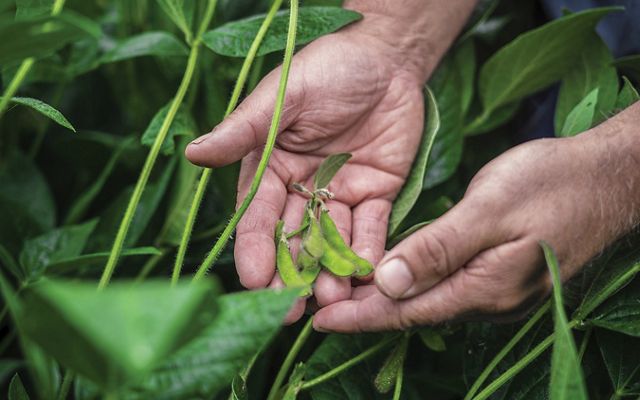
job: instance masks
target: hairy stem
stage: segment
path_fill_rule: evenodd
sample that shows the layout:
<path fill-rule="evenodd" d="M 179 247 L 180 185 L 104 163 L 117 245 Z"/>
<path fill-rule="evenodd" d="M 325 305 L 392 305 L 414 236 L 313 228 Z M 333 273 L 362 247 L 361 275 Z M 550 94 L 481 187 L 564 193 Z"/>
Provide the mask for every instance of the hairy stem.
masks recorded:
<path fill-rule="evenodd" d="M 548 301 L 538 309 L 538 310 L 498 353 L 485 368 L 475 381 L 464 399 L 467 400 L 472 399 L 485 381 L 493 371 L 504 358 L 510 352 L 547 312 L 550 307 L 550 301 Z"/>
<path fill-rule="evenodd" d="M 274 400 L 276 397 L 285 379 L 287 374 L 299 352 L 313 330 L 313 317 L 309 318 L 290 349 L 278 372 L 273 384 L 268 395 L 267 400 Z"/>
<path fill-rule="evenodd" d="M 398 335 L 394 335 L 383 340 L 363 352 L 357 356 L 347 361 L 333 369 L 313 379 L 303 383 L 300 388 L 301 391 L 306 390 L 325 382 L 331 379 L 368 358 L 374 355 L 386 347 L 392 342 L 398 338 Z"/>
<path fill-rule="evenodd" d="M 194 280 L 201 279 L 218 258 L 239 222 L 253 200 L 257 192 L 266 169 L 275 144 L 284 105 L 287 83 L 295 46 L 296 34 L 298 15 L 298 0 L 290 0 L 290 16 L 288 30 L 287 40 L 277 96 L 270 128 L 267 137 L 264 150 L 249 190 L 246 196 L 232 217 L 229 223 L 215 244 L 212 250 L 199 267 L 194 277 Z"/>
<path fill-rule="evenodd" d="M 67 370 L 65 373 L 64 377 L 57 395 L 57 400 L 63 400 L 67 399 L 70 389 L 74 379 L 75 375 L 71 370 Z"/>
<path fill-rule="evenodd" d="M 225 118 L 233 111 L 237 105 L 258 50 L 266 34 L 271 23 L 282 3 L 282 0 L 274 0 L 270 9 L 253 41 L 249 51 L 243 63 L 237 80 L 225 113 Z M 192 201 L 181 239 L 178 249 L 172 275 L 172 282 L 175 283 L 179 278 L 189 242 L 190 242 L 193 229 L 204 194 L 212 173 L 212 169 L 203 169 L 197 188 Z"/>
<path fill-rule="evenodd" d="M 556 333 L 552 333 L 535 347 L 527 354 L 521 358 L 518 362 L 508 369 L 492 382 L 473 399 L 476 400 L 483 400 L 488 398 L 503 385 L 524 369 L 528 365 L 544 352 L 553 342 Z M 568 324 L 570 330 L 582 322 L 577 320 L 573 320 Z"/>
<path fill-rule="evenodd" d="M 148 155 L 131 197 L 117 233 L 110 255 L 99 283 L 99 290 L 107 286 L 118 262 L 125 240 L 139 202 L 168 131 L 183 100 L 189 87 L 197 64 L 201 42 L 201 37 L 211 21 L 217 0 L 209 0 L 205 14 L 195 39 L 192 44 L 186 69 L 180 85 Z"/>
<path fill-rule="evenodd" d="M 35 62 L 35 58 L 30 58 L 23 60 L 16 73 L 9 84 L 0 101 L 0 119 L 2 118 L 11 100 L 19 88 L 21 84 L 26 77 Z M 51 16 L 55 16 L 61 13 L 64 6 L 65 0 L 55 0 L 54 4 L 51 11 Z"/>

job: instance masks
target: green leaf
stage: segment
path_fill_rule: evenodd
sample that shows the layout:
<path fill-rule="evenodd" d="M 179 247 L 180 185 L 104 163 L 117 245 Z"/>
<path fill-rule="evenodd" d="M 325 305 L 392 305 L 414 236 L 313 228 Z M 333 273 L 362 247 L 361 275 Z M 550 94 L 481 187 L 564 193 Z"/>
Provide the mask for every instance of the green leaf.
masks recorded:
<path fill-rule="evenodd" d="M 191 38 L 191 25 L 195 3 L 193 0 L 187 0 L 185 5 L 185 0 L 158 0 L 158 2 L 165 12 L 170 18 L 180 29 L 184 33 L 187 38 Z"/>
<path fill-rule="evenodd" d="M 395 236 L 390 240 L 388 242 L 387 248 L 392 248 L 406 238 L 420 229 L 430 224 L 433 221 L 424 221 L 412 226 L 408 229 L 401 233 Z"/>
<path fill-rule="evenodd" d="M 622 110 L 630 106 L 637 101 L 640 100 L 640 96 L 638 92 L 635 88 L 627 78 L 623 76 L 623 86 L 619 93 L 616 102 L 615 111 Z"/>
<path fill-rule="evenodd" d="M 558 135 L 566 123 L 569 113 L 592 91 L 598 88 L 598 100 L 595 106 L 593 120 L 598 123 L 613 110 L 616 100 L 618 88 L 618 78 L 616 70 L 612 65 L 613 59 L 609 48 L 594 31 L 590 36 L 590 46 L 582 51 L 573 69 L 569 71 L 563 79 L 558 97 L 555 114 L 555 131 Z"/>
<path fill-rule="evenodd" d="M 469 122 L 462 130 L 465 136 L 471 136 L 486 133 L 491 131 L 511 120 L 518 110 L 520 105 L 518 102 L 514 102 L 494 110 L 489 114 L 484 114 L 478 115 Z"/>
<path fill-rule="evenodd" d="M 261 351 L 281 327 L 284 317 L 297 297 L 296 291 L 260 290 L 226 295 L 219 297 L 218 306 L 220 312 L 214 321 L 201 335 L 154 371 L 145 381 L 134 387 L 134 393 L 144 393 L 144 398 L 163 399 L 190 398 L 212 398 L 222 389 L 229 386 L 233 379 L 257 352 Z"/>
<path fill-rule="evenodd" d="M 314 177 L 314 189 L 326 188 L 339 170 L 352 156 L 350 153 L 341 153 L 328 156 L 319 166 Z"/>
<path fill-rule="evenodd" d="M 0 360 L 0 382 L 5 382 L 9 376 L 24 365 L 24 361 L 20 359 L 15 359 L 5 358 Z"/>
<path fill-rule="evenodd" d="M 18 374 L 16 373 L 11 380 L 9 387 L 8 396 L 8 400 L 28 400 L 30 399 Z"/>
<path fill-rule="evenodd" d="M 5 158 L 0 160 L 0 241 L 12 254 L 17 254 L 20 250 L 24 239 L 52 229 L 55 221 L 55 205 L 51 191 L 44 177 L 32 160 L 17 152 L 12 152 Z"/>
<path fill-rule="evenodd" d="M 389 354 L 379 371 L 374 380 L 374 385 L 377 391 L 384 394 L 389 392 L 395 385 L 396 381 L 396 377 L 403 368 L 407 350 L 408 340 L 405 338 L 399 342 L 395 348 Z"/>
<path fill-rule="evenodd" d="M 623 57 L 618 59 L 614 61 L 614 66 L 618 68 L 632 77 L 635 81 L 640 81 L 640 54 Z"/>
<path fill-rule="evenodd" d="M 19 319 L 25 334 L 65 366 L 86 377 L 105 389 L 121 388 L 124 384 L 141 378 L 167 357 L 200 333 L 213 319 L 217 311 L 214 286 L 209 280 L 196 283 L 183 282 L 171 288 L 167 281 L 149 281 L 137 284 L 127 283 L 113 283 L 103 291 L 97 291 L 94 282 L 84 283 L 65 281 L 44 280 L 25 291 L 22 298 L 23 312 Z"/>
<path fill-rule="evenodd" d="M 621 397 L 629 395 L 640 395 L 640 341 L 636 338 L 613 332 L 597 329 L 596 334 L 601 353 L 605 363 L 614 388 L 614 393 Z"/>
<path fill-rule="evenodd" d="M 193 136 L 197 129 L 194 121 L 186 106 L 182 105 L 178 110 L 161 147 L 161 152 L 166 155 L 174 154 L 175 149 L 175 145 L 174 141 L 175 137 L 180 135 Z M 151 147 L 155 140 L 168 113 L 171 103 L 170 101 L 156 113 L 142 136 L 141 140 L 141 144 Z"/>
<path fill-rule="evenodd" d="M 0 37 L 12 39 L 0 41 L 0 65 L 6 65 L 15 62 L 19 62 L 28 57 L 44 57 L 72 42 L 84 37 L 97 35 L 99 31 L 96 24 L 86 18 L 66 12 L 56 17 L 47 17 L 18 21 L 14 21 L 12 17 L 0 17 Z"/>
<path fill-rule="evenodd" d="M 16 0 L 16 17 L 15 15 L 16 20 L 25 20 L 34 18 L 39 17 L 48 16 L 52 9 L 55 0 Z"/>
<path fill-rule="evenodd" d="M 47 267 L 47 274 L 50 275 L 67 273 L 71 271 L 77 271 L 83 268 L 96 265 L 103 266 L 104 262 L 106 262 L 110 253 L 106 251 L 104 252 L 100 252 L 80 255 L 55 261 Z M 161 255 L 162 253 L 158 248 L 146 246 L 148 247 L 142 247 L 126 249 L 122 250 L 121 257 L 142 256 L 148 256 Z"/>
<path fill-rule="evenodd" d="M 310 389 L 312 398 L 316 400 L 351 399 L 365 399 L 370 400 L 387 398 L 380 395 L 371 383 L 371 378 L 376 375 L 384 358 L 384 351 L 380 356 L 367 359 L 348 371 Z M 307 369 L 306 378 L 310 380 L 323 374 L 356 356 L 379 342 L 384 337 L 378 334 L 350 335 L 332 334 L 327 336 L 315 350 L 307 362 Z"/>
<path fill-rule="evenodd" d="M 551 367 L 550 400 L 573 400 L 588 399 L 582 371 L 571 329 L 568 324 L 563 303 L 561 282 L 559 265 L 556 257 L 550 246 L 542 241 L 542 246 L 553 285 L 552 301 L 553 305 L 555 333 Z"/>
<path fill-rule="evenodd" d="M 24 280 L 24 273 L 22 269 L 7 248 L 0 244 L 0 264 L 11 273 L 14 277 L 20 281 Z"/>
<path fill-rule="evenodd" d="M 238 374 L 234 378 L 232 382 L 231 389 L 231 400 L 248 400 L 248 394 L 247 385 L 245 380 L 242 376 Z"/>
<path fill-rule="evenodd" d="M 539 28 L 526 32 L 499 50 L 485 63 L 480 72 L 479 83 L 479 93 L 484 109 L 483 115 L 489 114 L 495 110 L 537 91 L 560 79 L 570 70 L 585 48 L 591 45 L 591 33 L 597 23 L 602 17 L 619 8 L 596 8 L 563 17 L 548 23 Z"/>
<path fill-rule="evenodd" d="M 187 56 L 189 51 L 185 45 L 173 35 L 167 32 L 157 31 L 153 32 L 147 32 L 130 37 L 124 40 L 103 55 L 99 63 L 110 63 L 139 57 L 146 56 L 157 56 L 161 57 L 178 56 Z"/>
<path fill-rule="evenodd" d="M 69 121 L 56 109 L 44 102 L 40 100 L 32 98 L 22 97 L 12 97 L 11 102 L 29 107 L 47 117 L 55 122 L 60 125 L 74 132 L 76 132 L 75 128 L 71 125 Z"/>
<path fill-rule="evenodd" d="M 619 293 L 609 299 L 592 313 L 592 317 L 587 321 L 592 325 L 615 331 L 640 338 L 640 303 L 638 300 L 638 293 L 640 293 L 640 281 L 636 279 Z"/>
<path fill-rule="evenodd" d="M 26 241 L 19 258 L 24 274 L 27 279 L 38 277 L 45 271 L 48 266 L 58 261 L 79 256 L 82 252 L 89 237 L 97 225 L 97 219 L 84 224 L 60 228 L 54 230 L 34 238 Z"/>
<path fill-rule="evenodd" d="M 592 91 L 583 99 L 582 99 L 568 115 L 558 136 L 561 137 L 567 137 L 574 136 L 587 130 L 591 127 L 594 121 L 595 112 L 598 101 L 599 93 L 599 89 L 597 88 Z"/>
<path fill-rule="evenodd" d="M 409 213 L 415 204 L 422 190 L 428 164 L 432 148 L 440 126 L 440 121 L 436 99 L 430 89 L 426 86 L 425 91 L 425 113 L 426 117 L 422 139 L 415 158 L 410 172 L 398 196 L 394 201 L 388 225 L 388 237 L 395 236 L 400 225 Z"/>
<path fill-rule="evenodd" d="M 225 24 L 204 34 L 202 39 L 204 44 L 213 51 L 221 55 L 236 57 L 244 57 L 248 54 L 251 44 L 265 18 L 264 14 L 251 17 Z M 296 38 L 296 45 L 306 44 L 322 36 L 335 31 L 355 21 L 359 20 L 363 17 L 357 12 L 336 7 L 301 7 L 299 11 L 299 20 Z M 285 49 L 289 14 L 288 10 L 279 12 L 275 16 L 259 49 L 257 55 L 260 56 Z"/>
<path fill-rule="evenodd" d="M 432 327 L 424 327 L 419 329 L 418 333 L 421 339 L 425 346 L 433 351 L 438 352 L 442 352 L 446 350 L 446 345 L 444 340 L 441 334 Z"/>

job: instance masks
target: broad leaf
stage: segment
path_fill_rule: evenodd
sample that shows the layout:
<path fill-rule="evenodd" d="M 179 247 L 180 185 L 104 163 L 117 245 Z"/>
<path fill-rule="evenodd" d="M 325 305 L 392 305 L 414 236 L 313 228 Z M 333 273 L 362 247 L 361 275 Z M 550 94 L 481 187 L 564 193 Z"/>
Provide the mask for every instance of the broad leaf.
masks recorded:
<path fill-rule="evenodd" d="M 430 89 L 426 86 L 425 91 L 425 109 L 426 120 L 422 139 L 415 158 L 410 172 L 398 196 L 394 202 L 388 225 L 388 237 L 394 237 L 401 223 L 409 213 L 415 204 L 423 188 L 423 184 L 432 148 L 440 126 L 440 121 L 436 99 Z"/>
<path fill-rule="evenodd" d="M 252 357 L 264 347 L 281 327 L 284 317 L 297 297 L 296 291 L 283 291 L 264 290 L 239 293 L 221 296 L 218 302 L 219 314 L 214 321 L 201 335 L 154 371 L 145 381 L 135 387 L 130 397 L 137 398 L 170 399 L 195 398 L 212 398 L 222 389 L 229 386 L 234 378 Z"/>
<path fill-rule="evenodd" d="M 8 396 L 8 400 L 29 400 L 30 398 L 26 391 L 22 382 L 18 374 L 16 373 L 11 380 L 9 387 Z"/>
<path fill-rule="evenodd" d="M 597 88 L 592 91 L 583 99 L 582 99 L 568 115 L 558 136 L 561 137 L 567 137 L 574 136 L 587 130 L 591 127 L 594 121 L 596 106 L 598 103 L 599 93 L 599 89 Z"/>
<path fill-rule="evenodd" d="M 98 265 L 102 267 L 109 257 L 110 253 L 105 251 L 96 253 L 85 254 L 74 257 L 71 257 L 58 260 L 50 264 L 47 268 L 47 275 L 62 274 L 74 271 L 77 271 L 87 267 Z M 154 247 L 137 247 L 139 248 L 123 249 L 119 257 L 146 256 L 162 255 L 161 251 Z"/>
<path fill-rule="evenodd" d="M 186 6 L 185 4 L 185 0 L 157 0 L 158 2 L 165 12 L 187 37 L 191 37 L 191 24 L 193 17 L 194 7 L 196 2 L 192 0 L 186 0 Z"/>
<path fill-rule="evenodd" d="M 161 152 L 166 155 L 174 154 L 175 149 L 175 145 L 174 141 L 176 136 L 186 135 L 187 136 L 193 136 L 197 129 L 194 121 L 186 106 L 181 106 L 177 112 L 162 144 Z M 171 106 L 171 101 L 156 113 L 142 136 L 141 140 L 141 144 L 151 147 L 153 144 L 158 134 Z"/>
<path fill-rule="evenodd" d="M 67 12 L 55 17 L 45 17 L 14 22 L 13 18 L 0 17 L 0 37 L 12 39 L 0 41 L 0 65 L 6 65 L 15 62 L 19 62 L 28 57 L 44 57 L 61 48 L 67 44 L 83 37 L 99 35 L 99 29 L 95 23 L 83 17 Z"/>
<path fill-rule="evenodd" d="M 615 110 L 620 111 L 630 106 L 637 101 L 640 100 L 640 96 L 635 88 L 627 78 L 623 76 L 623 86 L 619 93 L 616 101 Z"/>
<path fill-rule="evenodd" d="M 0 359 L 0 382 L 5 382 L 9 376 L 11 376 L 16 370 L 24 365 L 24 361 L 17 359 L 3 358 L 5 359 Z"/>
<path fill-rule="evenodd" d="M 596 333 L 599 346 L 614 388 L 614 393 L 619 397 L 630 395 L 640 395 L 640 340 L 629 336 L 613 332 L 598 329 Z"/>
<path fill-rule="evenodd" d="M 22 240 L 52 229 L 55 221 L 55 206 L 52 194 L 44 177 L 36 165 L 27 157 L 18 153 L 11 153 L 5 158 L 0 161 L 0 241 L 12 254 L 17 254 L 22 246 Z"/>
<path fill-rule="evenodd" d="M 113 283 L 103 291 L 97 291 L 94 282 L 87 283 L 45 280 L 26 290 L 22 298 L 22 314 L 19 320 L 23 330 L 31 339 L 65 366 L 86 377 L 105 389 L 119 388 L 126 383 L 139 379 L 179 348 L 199 334 L 213 319 L 217 310 L 213 285 L 208 280 L 195 284 L 184 282 L 172 288 L 167 281 L 148 281 L 140 284 L 124 283 Z"/>
<path fill-rule="evenodd" d="M 435 329 L 431 327 L 425 327 L 419 329 L 418 333 L 420 338 L 426 347 L 433 351 L 437 352 L 441 352 L 446 350 L 446 345 L 444 340 L 441 334 Z"/>
<path fill-rule="evenodd" d="M 74 132 L 76 132 L 75 128 L 71 124 L 59 111 L 48 104 L 40 100 L 32 98 L 22 97 L 12 97 L 11 102 L 29 107 L 47 117 L 55 122 L 60 125 Z"/>
<path fill-rule="evenodd" d="M 506 123 L 513 118 L 515 114 L 518 110 L 520 105 L 518 102 L 514 102 L 498 108 L 487 114 L 476 115 L 470 122 L 466 124 L 462 130 L 465 136 L 471 136 L 486 133 L 491 131 Z"/>
<path fill-rule="evenodd" d="M 618 88 L 618 76 L 615 68 L 611 65 L 613 58 L 607 46 L 597 34 L 593 31 L 590 41 L 591 45 L 580 54 L 574 68 L 569 71 L 563 79 L 557 102 L 555 114 L 555 132 L 559 135 L 565 125 L 571 110 L 575 110 L 578 104 L 586 97 L 596 89 L 598 89 L 597 101 L 593 111 L 593 119 L 595 123 L 599 122 L 613 110 L 616 100 Z"/>
<path fill-rule="evenodd" d="M 599 19 L 618 8 L 596 8 L 566 16 L 546 24 L 539 28 L 526 32 L 496 52 L 482 67 L 479 79 L 479 93 L 484 109 L 483 114 L 488 115 L 494 110 L 539 90 L 560 79 L 573 67 L 573 63 L 586 48 L 591 45 L 591 34 Z"/>
<path fill-rule="evenodd" d="M 203 35 L 203 43 L 213 51 L 222 55 L 236 57 L 245 57 L 265 17 L 264 14 L 228 23 L 208 32 Z M 336 7 L 301 7 L 299 11 L 299 20 L 297 29 L 296 44 L 301 45 L 309 43 L 319 37 L 335 31 L 363 17 L 357 12 Z M 258 51 L 258 56 L 285 49 L 288 26 L 289 11 L 281 11 L 276 14 Z"/>
<path fill-rule="evenodd" d="M 40 276 L 48 266 L 59 261 L 79 256 L 82 252 L 89 237 L 97 225 L 97 219 L 84 224 L 59 228 L 34 238 L 26 241 L 20 255 L 20 263 L 27 278 L 34 278 Z"/>
<path fill-rule="evenodd" d="M 314 177 L 314 189 L 326 188 L 339 170 L 352 156 L 350 153 L 341 153 L 328 156 L 319 166 Z"/>
<path fill-rule="evenodd" d="M 633 336 L 640 337 L 640 301 L 638 301 L 640 290 L 640 281 L 636 279 L 622 291 L 609 299 L 600 307 L 595 310 L 588 322 L 593 325 Z"/>
<path fill-rule="evenodd" d="M 50 15 L 54 2 L 54 0 L 16 0 L 16 20 L 25 20 Z"/>
<path fill-rule="evenodd" d="M 551 366 L 550 400 L 573 400 L 588 399 L 584 379 L 571 329 L 568 324 L 563 302 L 559 265 L 553 250 L 545 243 L 541 243 L 553 285 L 553 293 L 554 333 L 555 333 Z"/>
<path fill-rule="evenodd" d="M 161 57 L 176 56 L 187 56 L 189 51 L 185 45 L 173 35 L 167 32 L 158 31 L 156 32 L 147 32 L 134 36 L 130 37 L 119 43 L 113 48 L 104 54 L 100 61 L 102 63 L 109 63 L 145 56 L 157 56 Z"/>
<path fill-rule="evenodd" d="M 346 399 L 370 400 L 387 398 L 380 395 L 374 388 L 371 377 L 375 376 L 384 358 L 384 351 L 378 357 L 370 358 L 352 368 L 346 373 L 338 375 L 334 378 L 311 388 L 311 397 L 315 400 Z M 315 350 L 307 362 L 306 380 L 310 380 L 338 366 L 365 351 L 383 339 L 383 335 L 349 335 L 331 334 L 325 338 L 321 344 Z"/>

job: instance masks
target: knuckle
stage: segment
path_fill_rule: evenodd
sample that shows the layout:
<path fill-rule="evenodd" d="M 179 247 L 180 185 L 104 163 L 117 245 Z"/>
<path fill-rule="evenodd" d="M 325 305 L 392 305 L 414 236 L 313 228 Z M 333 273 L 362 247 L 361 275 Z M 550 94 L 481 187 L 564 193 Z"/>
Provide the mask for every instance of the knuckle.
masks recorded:
<path fill-rule="evenodd" d="M 429 269 L 441 278 L 445 277 L 451 274 L 452 268 L 448 253 L 446 246 L 446 239 L 442 239 L 447 235 L 446 231 L 442 230 L 436 233 L 426 232 L 417 236 L 418 240 L 417 245 L 418 259 L 421 265 Z"/>

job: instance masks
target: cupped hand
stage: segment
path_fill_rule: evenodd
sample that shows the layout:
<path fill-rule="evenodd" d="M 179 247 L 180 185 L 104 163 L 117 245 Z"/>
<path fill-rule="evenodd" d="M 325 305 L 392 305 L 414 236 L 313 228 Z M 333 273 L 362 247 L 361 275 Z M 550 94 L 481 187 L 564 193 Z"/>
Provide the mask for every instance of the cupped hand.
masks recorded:
<path fill-rule="evenodd" d="M 292 189 L 291 184 L 298 182 L 310 187 L 316 169 L 325 157 L 333 153 L 349 152 L 354 156 L 339 172 L 328 187 L 336 196 L 327 206 L 346 242 L 351 244 L 355 252 L 375 264 L 383 257 L 390 205 L 403 185 L 421 138 L 423 119 L 422 82 L 397 63 L 403 58 L 380 39 L 348 30 L 320 38 L 300 51 L 293 59 L 276 147 L 256 196 L 237 228 L 235 244 L 235 261 L 241 283 L 248 289 L 282 285 L 275 268 L 274 228 L 278 219 L 284 219 L 287 232 L 296 229 L 300 224 L 306 199 Z M 238 201 L 245 197 L 259 161 L 271 120 L 280 73 L 280 67 L 267 75 L 235 111 L 210 133 L 197 139 L 187 147 L 186 155 L 190 161 L 201 166 L 218 167 L 243 159 L 238 189 Z M 324 273 L 318 277 L 314 291 L 316 303 L 322 307 L 351 297 L 351 280 Z M 304 313 L 305 301 L 299 301 L 288 316 L 289 323 L 297 319 Z M 291 247 L 295 251 L 299 243 L 294 240 Z"/>
<path fill-rule="evenodd" d="M 537 140 L 514 148 L 485 166 L 472 181 L 463 199 L 444 216 L 409 237 L 388 252 L 376 270 L 375 283 L 355 288 L 351 299 L 333 304 L 319 311 L 314 318 L 314 326 L 320 330 L 346 332 L 389 330 L 458 319 L 512 319 L 522 316 L 550 291 L 551 283 L 539 244 L 543 239 L 554 248 L 560 261 L 562 278 L 566 280 L 606 246 L 637 223 L 640 209 L 637 205 L 640 182 L 638 178 L 639 162 L 628 143 L 611 144 L 609 137 L 621 136 L 619 125 L 613 129 L 605 126 L 574 138 Z"/>

